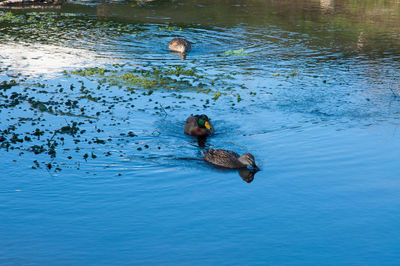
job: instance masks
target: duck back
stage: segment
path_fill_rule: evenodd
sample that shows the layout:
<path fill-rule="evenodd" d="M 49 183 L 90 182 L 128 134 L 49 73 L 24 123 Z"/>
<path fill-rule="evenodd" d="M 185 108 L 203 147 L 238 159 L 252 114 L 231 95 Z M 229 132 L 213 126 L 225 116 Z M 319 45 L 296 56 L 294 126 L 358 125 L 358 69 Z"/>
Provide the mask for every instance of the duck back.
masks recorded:
<path fill-rule="evenodd" d="M 206 161 L 215 165 L 233 169 L 247 167 L 239 161 L 238 160 L 240 156 L 235 152 L 227 150 L 217 149 L 210 149 L 204 152 L 204 158 Z"/>

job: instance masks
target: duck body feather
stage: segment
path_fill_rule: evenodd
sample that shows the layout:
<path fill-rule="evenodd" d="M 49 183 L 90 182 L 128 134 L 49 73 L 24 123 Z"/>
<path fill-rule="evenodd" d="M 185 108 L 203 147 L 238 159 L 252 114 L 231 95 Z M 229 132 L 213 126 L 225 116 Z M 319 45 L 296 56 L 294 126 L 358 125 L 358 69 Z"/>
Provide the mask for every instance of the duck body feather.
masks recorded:
<path fill-rule="evenodd" d="M 217 149 L 210 149 L 204 152 L 204 158 L 206 161 L 215 165 L 233 169 L 244 168 L 247 166 L 238 160 L 241 156 L 235 152 L 229 150 Z"/>

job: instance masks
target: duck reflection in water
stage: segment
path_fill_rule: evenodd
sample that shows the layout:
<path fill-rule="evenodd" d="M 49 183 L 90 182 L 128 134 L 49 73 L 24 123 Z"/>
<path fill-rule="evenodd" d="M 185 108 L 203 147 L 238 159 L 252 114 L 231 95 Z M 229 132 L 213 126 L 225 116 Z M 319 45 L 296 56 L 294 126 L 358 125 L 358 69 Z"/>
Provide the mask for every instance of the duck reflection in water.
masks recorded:
<path fill-rule="evenodd" d="M 237 172 L 241 178 L 241 179 L 247 183 L 249 183 L 253 182 L 254 179 L 256 174 L 259 170 L 260 169 L 256 169 L 258 170 L 245 168 L 235 169 L 230 169 L 223 167 L 213 165 L 212 168 L 215 168 L 212 170 L 214 170 L 225 173 L 229 172 L 230 173 L 236 172 L 236 169 L 237 171 Z"/>
<path fill-rule="evenodd" d="M 198 146 L 201 148 L 205 148 L 206 146 L 206 142 L 207 138 L 203 136 L 198 136 L 200 137 L 197 137 Z"/>
<path fill-rule="evenodd" d="M 241 168 L 243 169 L 239 169 L 238 173 L 243 180 L 248 183 L 251 183 L 254 179 L 255 174 L 259 171 L 257 170 L 252 170 L 245 168 Z"/>

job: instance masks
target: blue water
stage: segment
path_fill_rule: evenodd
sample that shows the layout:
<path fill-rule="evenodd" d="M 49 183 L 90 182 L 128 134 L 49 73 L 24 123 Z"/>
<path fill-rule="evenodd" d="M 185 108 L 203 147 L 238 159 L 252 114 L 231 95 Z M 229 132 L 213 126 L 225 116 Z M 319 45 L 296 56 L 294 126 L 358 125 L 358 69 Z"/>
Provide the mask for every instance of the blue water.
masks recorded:
<path fill-rule="evenodd" d="M 16 72 L 27 78 L 3 93 L 21 92 L 28 86 L 37 90 L 26 90 L 28 94 L 44 101 L 51 100 L 63 102 L 66 97 L 78 100 L 90 117 L 101 111 L 97 119 L 52 114 L 31 109 L 28 103 L 0 109 L 0 130 L 15 123 L 18 132 L 33 131 L 37 128 L 54 130 L 74 121 L 82 122 L 80 137 L 64 135 L 65 143 L 57 147 L 57 158 L 52 158 L 47 154 L 34 154 L 25 149 L 0 149 L 0 265 L 294 265 L 398 265 L 400 261 L 400 167 L 400 100 L 395 94 L 398 87 L 398 52 L 391 46 L 399 41 L 383 36 L 385 42 L 376 45 L 374 35 L 365 41 L 365 48 L 349 49 L 352 38 L 319 35 L 296 30 L 307 23 L 290 28 L 286 17 L 265 18 L 270 24 L 257 23 L 241 13 L 239 22 L 232 18 L 204 18 L 200 14 L 192 19 L 203 23 L 184 27 L 179 33 L 194 41 L 193 52 L 184 60 L 166 50 L 165 45 L 174 33 L 158 31 L 162 14 L 170 12 L 170 20 L 182 23 L 191 18 L 177 16 L 169 9 L 163 10 L 163 3 L 149 3 L 145 10 L 157 14 L 136 24 L 128 19 L 118 5 L 108 4 L 111 14 L 143 29 L 144 33 L 115 36 L 106 32 L 102 39 L 88 37 L 77 44 L 65 37 L 54 44 L 57 48 L 30 41 L 26 45 L 14 40 L 3 41 L 0 46 L 8 51 L 0 61 L 1 79 L 9 81 Z M 194 67 L 211 79 L 222 73 L 231 75 L 213 88 L 228 93 L 213 101 L 214 93 L 204 94 L 188 88 L 175 91 L 159 89 L 148 95 L 127 93 L 124 86 L 104 86 L 96 91 L 97 82 L 85 77 L 62 75 L 62 71 L 97 65 L 107 67 L 114 63 L 130 63 L 126 68 L 176 65 Z M 260 169 L 250 183 L 242 179 L 237 170 L 226 170 L 210 166 L 202 160 L 202 149 L 195 139 L 183 134 L 183 123 L 188 115 L 200 112 L 210 116 L 217 134 L 206 141 L 206 147 L 230 149 L 239 153 L 252 152 Z M 81 98 L 78 92 L 82 83 L 108 101 L 104 105 Z M 18 123 L 18 117 L 40 117 L 39 124 Z M 223 56 L 224 51 L 242 49 L 249 55 Z M 196 4 L 168 3 L 177 8 L 185 5 L 190 15 Z M 96 6 L 82 5 L 81 13 L 91 13 Z M 96 138 L 107 140 L 105 144 L 93 145 L 87 141 Z M 42 143 L 52 133 L 46 131 L 41 140 L 34 138 L 32 143 Z M 65 11 L 79 13 L 69 5 Z M 387 50 L 387 54 L 378 56 L 380 49 Z M 45 168 L 48 162 L 54 163 L 52 169 Z M 237 3 L 226 5 L 235 10 Z M 296 7 L 296 15 L 302 12 L 301 7 Z M 79 138 L 82 142 L 78 145 L 72 141 Z M 71 83 L 77 89 L 68 91 Z M 60 87 L 65 88 L 63 93 L 56 92 Z M 126 136 L 130 130 L 137 136 Z M 159 112 L 160 104 L 167 109 Z"/>
<path fill-rule="evenodd" d="M 395 158 L 399 155 L 398 131 L 392 126 L 377 126 L 339 131 L 319 125 L 291 131 L 284 131 L 250 137 L 242 143 L 253 142 L 248 150 L 254 150 L 258 159 L 264 153 L 262 169 L 251 184 L 241 181 L 238 175 L 209 169 L 205 166 L 139 167 L 135 161 L 114 166 L 114 171 L 102 171 L 99 165 L 86 166 L 97 175 L 65 171 L 55 178 L 44 171 L 33 172 L 14 163 L 7 163 L 1 173 L 2 251 L 2 264 L 237 264 L 327 264 L 394 264 L 400 259 L 398 254 L 399 230 L 399 172 L 396 160 L 387 160 L 385 156 Z M 115 176 L 116 169 L 122 172 L 122 176 Z M 257 146 L 269 151 L 263 153 Z"/>

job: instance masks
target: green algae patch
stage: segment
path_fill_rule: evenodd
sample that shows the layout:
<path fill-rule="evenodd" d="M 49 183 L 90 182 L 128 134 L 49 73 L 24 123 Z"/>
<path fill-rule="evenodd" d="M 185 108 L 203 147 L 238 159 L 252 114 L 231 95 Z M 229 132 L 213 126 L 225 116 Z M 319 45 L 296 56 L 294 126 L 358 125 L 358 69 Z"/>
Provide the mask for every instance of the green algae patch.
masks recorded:
<path fill-rule="evenodd" d="M 183 29 L 184 28 L 172 25 L 164 25 L 159 27 L 158 26 L 158 30 L 164 32 L 182 31 Z"/>
<path fill-rule="evenodd" d="M 133 91 L 140 89 L 156 89 L 179 90 L 185 89 L 189 91 L 202 86 L 200 80 L 206 80 L 210 85 L 213 80 L 208 80 L 202 75 L 198 74 L 194 68 L 188 68 L 181 66 L 175 66 L 163 68 L 164 67 L 154 67 L 150 69 L 142 68 L 138 68 L 127 70 L 123 70 L 119 65 L 117 69 L 106 69 L 97 67 L 81 69 L 69 72 L 63 72 L 67 75 L 74 75 L 88 78 L 90 80 L 94 81 L 96 80 L 100 82 L 111 86 L 126 87 L 128 91 L 135 92 Z"/>
<path fill-rule="evenodd" d="M 165 82 L 161 78 L 157 79 L 153 79 L 151 78 L 145 77 L 131 73 L 126 73 L 119 77 L 117 76 L 113 76 L 113 85 L 118 85 L 118 79 L 120 78 L 122 82 L 126 85 L 145 88 L 149 88 L 162 86 Z"/>
<path fill-rule="evenodd" d="M 221 96 L 221 92 L 219 91 L 218 91 L 214 94 L 213 98 L 214 102 L 215 100 L 219 100 L 217 99 Z"/>
<path fill-rule="evenodd" d="M 85 76 L 103 76 L 107 70 L 103 68 L 93 67 L 94 68 L 89 68 L 72 71 L 70 73 L 74 75 Z M 68 72 L 65 72 L 63 73 L 68 74 Z"/>
<path fill-rule="evenodd" d="M 220 54 L 221 57 L 221 55 L 226 56 L 245 56 L 249 55 L 249 53 L 245 53 L 243 48 L 235 50 L 230 50 L 223 52 L 225 53 Z"/>

